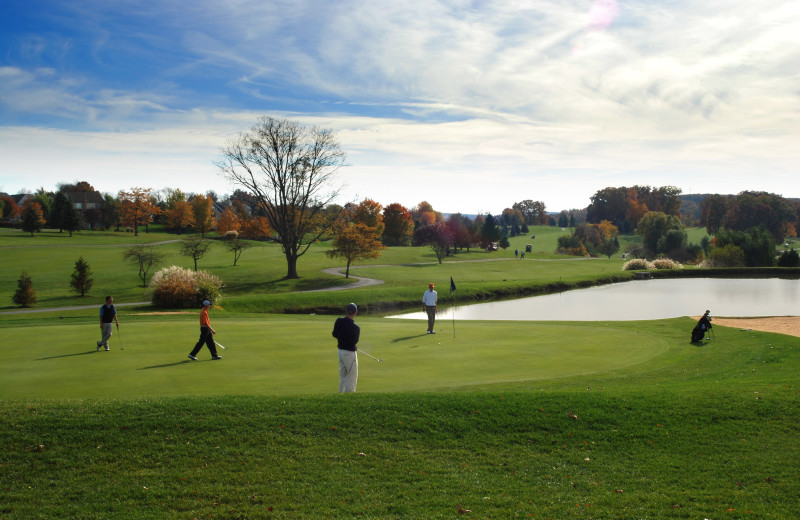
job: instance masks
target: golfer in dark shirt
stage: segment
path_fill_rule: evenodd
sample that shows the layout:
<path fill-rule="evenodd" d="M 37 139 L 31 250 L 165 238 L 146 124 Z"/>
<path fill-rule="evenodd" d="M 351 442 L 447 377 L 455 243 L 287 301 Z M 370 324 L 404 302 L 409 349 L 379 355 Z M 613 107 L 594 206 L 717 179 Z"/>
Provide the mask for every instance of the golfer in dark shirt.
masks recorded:
<path fill-rule="evenodd" d="M 346 316 L 338 318 L 335 322 L 332 334 L 338 341 L 339 372 L 340 376 L 339 393 L 355 392 L 357 383 L 358 371 L 357 345 L 360 335 L 360 327 L 353 321 L 358 311 L 357 306 L 353 303 L 349 303 L 346 308 Z"/>

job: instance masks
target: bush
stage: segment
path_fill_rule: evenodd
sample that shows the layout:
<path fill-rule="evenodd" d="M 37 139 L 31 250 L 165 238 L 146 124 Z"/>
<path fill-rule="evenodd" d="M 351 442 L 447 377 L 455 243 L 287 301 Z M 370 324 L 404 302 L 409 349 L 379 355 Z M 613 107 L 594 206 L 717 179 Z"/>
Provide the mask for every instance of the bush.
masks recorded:
<path fill-rule="evenodd" d="M 636 258 L 630 260 L 623 265 L 622 270 L 645 270 L 654 268 L 653 264 L 649 262 L 645 259 Z"/>
<path fill-rule="evenodd" d="M 682 269 L 683 265 L 671 259 L 667 258 L 660 258 L 653 261 L 652 264 L 653 268 L 658 269 Z"/>
<path fill-rule="evenodd" d="M 791 250 L 783 252 L 780 256 L 778 260 L 778 267 L 800 267 L 800 256 L 796 250 L 792 249 Z"/>
<path fill-rule="evenodd" d="M 707 261 L 707 265 L 711 267 L 744 267 L 746 264 L 746 259 L 744 251 L 738 246 L 732 244 L 728 244 L 722 247 L 714 247 L 711 252 Z"/>
<path fill-rule="evenodd" d="M 176 266 L 170 266 L 159 271 L 152 277 L 151 286 L 153 290 L 152 297 L 153 306 L 165 308 L 188 308 L 199 307 L 203 300 L 207 299 L 213 302 L 217 302 L 221 300 L 220 290 L 223 285 L 221 280 L 217 277 L 204 271 L 194 271 Z"/>

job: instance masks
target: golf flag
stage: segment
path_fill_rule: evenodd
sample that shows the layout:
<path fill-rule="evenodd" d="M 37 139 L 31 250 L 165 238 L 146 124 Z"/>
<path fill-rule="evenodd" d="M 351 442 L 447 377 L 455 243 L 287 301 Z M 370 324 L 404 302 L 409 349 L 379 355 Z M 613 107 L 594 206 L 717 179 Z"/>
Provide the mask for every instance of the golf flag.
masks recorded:
<path fill-rule="evenodd" d="M 450 294 L 452 295 L 453 293 L 456 289 L 456 287 L 452 277 L 450 279 Z"/>

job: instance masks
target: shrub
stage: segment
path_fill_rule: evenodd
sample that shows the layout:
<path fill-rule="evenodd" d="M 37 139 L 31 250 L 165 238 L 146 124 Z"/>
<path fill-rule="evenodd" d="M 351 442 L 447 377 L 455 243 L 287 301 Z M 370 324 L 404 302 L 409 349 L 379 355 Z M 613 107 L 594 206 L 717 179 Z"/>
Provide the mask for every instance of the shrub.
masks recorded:
<path fill-rule="evenodd" d="M 743 250 L 739 247 L 733 244 L 728 244 L 722 247 L 714 247 L 711 252 L 707 261 L 707 264 L 711 267 L 742 267 L 746 265 L 746 258 Z"/>
<path fill-rule="evenodd" d="M 658 269 L 682 269 L 683 265 L 671 259 L 667 258 L 660 258 L 653 261 L 652 264 L 653 268 Z"/>
<path fill-rule="evenodd" d="M 623 265 L 622 270 L 645 270 L 654 268 L 653 264 L 649 262 L 645 259 L 636 258 L 630 260 Z"/>
<path fill-rule="evenodd" d="M 778 260 L 778 266 L 783 267 L 800 267 L 800 256 L 796 250 L 792 249 L 791 250 L 783 252 L 780 256 Z"/>
<path fill-rule="evenodd" d="M 33 287 L 32 280 L 24 269 L 18 281 L 18 287 L 12 297 L 12 302 L 23 307 L 29 307 L 37 303 L 37 298 L 36 293 Z"/>
<path fill-rule="evenodd" d="M 223 285 L 221 280 L 217 277 L 204 271 L 194 271 L 176 266 L 170 266 L 159 271 L 152 277 L 151 285 L 153 289 L 152 302 L 154 306 L 165 308 L 185 308 L 198 307 L 205 298 L 216 303 L 221 300 L 220 290 Z"/>

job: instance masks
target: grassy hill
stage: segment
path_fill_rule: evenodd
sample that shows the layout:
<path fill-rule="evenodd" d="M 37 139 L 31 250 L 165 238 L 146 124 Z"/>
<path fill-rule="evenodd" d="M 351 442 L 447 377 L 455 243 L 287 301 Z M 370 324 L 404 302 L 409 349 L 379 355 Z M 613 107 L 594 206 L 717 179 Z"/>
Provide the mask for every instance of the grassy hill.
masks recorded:
<path fill-rule="evenodd" d="M 426 248 L 391 248 L 380 258 L 355 270 L 355 274 L 384 279 L 382 286 L 329 293 L 293 293 L 298 289 L 317 289 L 351 282 L 319 272 L 336 264 L 324 255 L 325 245 L 313 248 L 300 262 L 301 280 L 284 281 L 280 250 L 274 244 L 260 244 L 245 253 L 238 267 L 218 246 L 200 264 L 225 280 L 225 300 L 210 315 L 225 359 L 210 362 L 207 350 L 196 363 L 185 358 L 197 338 L 197 311 L 165 314 L 145 306 L 121 308 L 121 327 L 111 339 L 111 352 L 97 351 L 97 308 L 107 292 L 119 301 L 142 301 L 147 295 L 120 256 L 131 238 L 78 233 L 75 242 L 42 233 L 29 242 L 0 232 L 4 268 L 0 274 L 0 298 L 7 302 L 22 267 L 31 273 L 43 307 L 90 303 L 90 309 L 0 315 L 3 361 L 0 372 L 0 519 L 61 518 L 247 519 L 254 518 L 401 518 L 716 519 L 795 518 L 799 494 L 800 338 L 715 326 L 715 340 L 698 345 L 688 343 L 693 322 L 687 318 L 641 322 L 458 322 L 455 335 L 445 326 L 436 336 L 426 335 L 421 322 L 380 318 L 380 301 L 416 306 L 429 280 L 446 289 L 451 275 L 457 280 L 459 298 L 491 298 L 558 284 L 580 285 L 620 275 L 621 259 L 564 259 L 551 253 L 561 229 L 545 228 L 514 239 L 510 251 L 460 253 L 440 265 Z M 356 317 L 362 329 L 361 349 L 384 360 L 380 363 L 361 354 L 358 394 L 339 395 L 332 316 L 255 313 L 248 310 L 338 308 L 355 299 L 366 312 Z M 80 254 L 93 268 L 97 284 L 88 299 L 68 294 L 69 272 Z M 174 263 L 188 267 L 190 260 L 179 256 L 174 242 L 155 245 Z M 513 259 L 513 249 L 532 242 L 535 252 L 522 261 Z M 142 239 L 157 243 L 174 237 L 157 233 Z"/>

